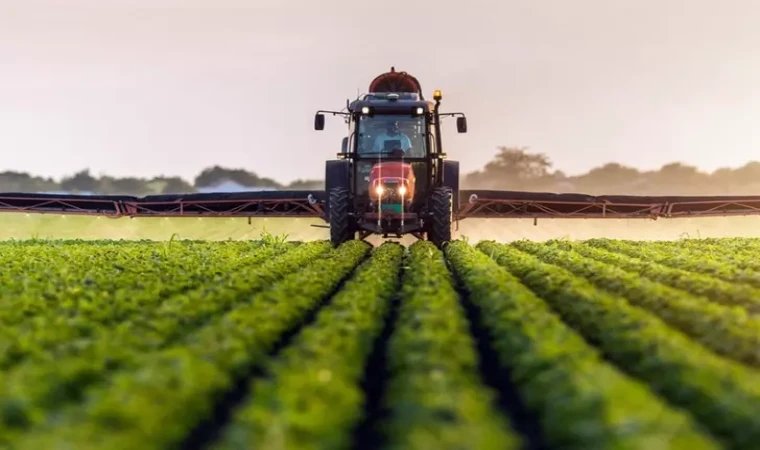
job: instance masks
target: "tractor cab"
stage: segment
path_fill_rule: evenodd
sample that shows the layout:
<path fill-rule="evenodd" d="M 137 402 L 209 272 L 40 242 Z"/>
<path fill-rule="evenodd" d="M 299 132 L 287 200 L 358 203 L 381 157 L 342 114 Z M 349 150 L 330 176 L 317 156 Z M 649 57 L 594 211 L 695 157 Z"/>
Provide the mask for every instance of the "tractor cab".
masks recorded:
<path fill-rule="evenodd" d="M 425 103 L 414 100 L 398 100 L 390 105 L 383 100 L 366 99 L 351 107 L 357 113 L 353 115 L 353 124 L 349 124 L 349 142 L 347 148 L 353 152 L 352 158 L 355 165 L 356 176 L 355 193 L 360 206 L 374 208 L 382 202 L 381 210 L 389 211 L 408 212 L 413 200 L 424 194 L 430 185 L 431 167 L 431 150 L 434 141 L 428 107 Z M 397 184 L 404 196 L 395 196 Z"/>
<path fill-rule="evenodd" d="M 429 237 L 439 243 L 449 239 L 453 204 L 458 200 L 458 162 L 444 161 L 445 156 L 441 150 L 439 103 L 441 99 L 439 90 L 434 96 L 435 103 L 424 100 L 417 79 L 404 72 L 392 70 L 378 77 L 370 84 L 370 92 L 352 102 L 347 101 L 347 112 L 319 111 L 315 117 L 315 130 L 324 129 L 324 113 L 344 116 L 348 125 L 348 132 L 336 161 L 328 161 L 326 168 L 326 188 L 328 197 L 324 205 L 333 243 L 337 244 L 353 238 L 358 231 L 363 238 L 370 234 L 381 234 L 385 237 L 411 233 L 419 238 Z M 464 117 L 457 118 L 459 132 L 466 132 Z"/>

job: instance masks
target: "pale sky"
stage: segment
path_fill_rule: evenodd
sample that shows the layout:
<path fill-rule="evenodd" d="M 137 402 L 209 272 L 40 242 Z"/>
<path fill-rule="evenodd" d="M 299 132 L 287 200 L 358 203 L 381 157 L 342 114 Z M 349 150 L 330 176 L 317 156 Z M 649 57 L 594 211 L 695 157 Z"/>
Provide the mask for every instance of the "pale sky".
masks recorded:
<path fill-rule="evenodd" d="M 435 88 L 443 90 L 443 110 L 466 112 L 470 132 L 457 135 L 453 119 L 447 120 L 444 144 L 451 158 L 460 160 L 463 172 L 478 169 L 493 156 L 498 145 L 523 146 L 548 154 L 558 168 L 574 175 L 613 160 L 647 170 L 678 160 L 706 169 L 740 166 L 760 156 L 760 1 L 754 0 L 437 0 L 318 0 L 0 0 L 0 170 L 19 170 L 58 178 L 87 167 L 95 174 L 152 176 L 162 174 L 191 178 L 213 164 L 247 169 L 286 183 L 297 178 L 323 178 L 325 160 L 334 157 L 346 128 L 341 119 L 328 117 L 325 132 L 313 131 L 313 113 L 318 109 L 340 109 L 375 77 L 392 66 L 416 75 L 429 98 Z"/>

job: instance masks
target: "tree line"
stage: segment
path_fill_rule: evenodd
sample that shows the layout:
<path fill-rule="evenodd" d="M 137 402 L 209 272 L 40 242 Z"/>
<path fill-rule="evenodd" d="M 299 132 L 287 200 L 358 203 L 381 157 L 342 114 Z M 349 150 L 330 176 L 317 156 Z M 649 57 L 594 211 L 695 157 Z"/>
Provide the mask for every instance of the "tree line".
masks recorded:
<path fill-rule="evenodd" d="M 6 171 L 0 173 L 0 192 L 77 193 L 112 195 L 129 195 L 140 196 L 160 194 L 176 194 L 195 193 L 207 188 L 211 189 L 224 183 L 230 183 L 249 188 L 287 190 L 314 190 L 323 189 L 324 183 L 320 180 L 297 180 L 288 184 L 282 184 L 270 178 L 263 177 L 244 169 L 235 169 L 216 166 L 204 170 L 193 180 L 189 181 L 177 176 L 160 176 L 151 178 L 129 177 L 94 176 L 86 169 L 57 181 L 51 178 L 36 176 L 23 172 Z"/>
<path fill-rule="evenodd" d="M 701 171 L 696 167 L 680 162 L 669 163 L 656 170 L 645 171 L 612 162 L 601 165 L 582 175 L 569 176 L 560 170 L 555 170 L 553 162 L 546 154 L 531 152 L 527 147 L 497 147 L 496 155 L 481 169 L 461 176 L 461 187 L 465 189 L 485 189 L 545 192 L 573 192 L 600 195 L 760 195 L 760 162 L 750 162 L 739 168 L 722 168 L 712 172 Z M 194 193 L 229 182 L 252 189 L 305 190 L 324 190 L 324 180 L 298 180 L 285 184 L 244 169 L 235 169 L 216 166 L 204 170 L 192 180 L 163 176 L 153 178 L 94 176 L 86 169 L 58 181 L 22 172 L 0 172 L 0 192 L 54 192 L 137 195 Z"/>
<path fill-rule="evenodd" d="M 529 191 L 540 192 L 571 192 L 595 195 L 743 195 L 760 195 L 760 162 L 752 161 L 739 168 L 721 168 L 711 172 L 701 171 L 697 167 L 680 162 L 667 163 L 657 170 L 641 170 L 613 162 L 606 163 L 580 175 L 569 176 L 560 170 L 555 170 L 549 157 L 542 153 L 532 153 L 525 147 L 499 147 L 495 156 L 483 169 L 466 175 L 461 183 L 468 188 Z"/>

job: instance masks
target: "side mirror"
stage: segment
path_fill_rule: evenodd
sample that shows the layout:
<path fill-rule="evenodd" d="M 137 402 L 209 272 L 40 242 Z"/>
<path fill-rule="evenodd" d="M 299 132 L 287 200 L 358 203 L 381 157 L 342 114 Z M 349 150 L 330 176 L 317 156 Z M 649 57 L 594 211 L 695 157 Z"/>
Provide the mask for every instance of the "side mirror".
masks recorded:
<path fill-rule="evenodd" d="M 319 113 L 315 114 L 314 125 L 315 130 L 316 130 L 320 131 L 324 129 L 325 118 L 323 114 Z"/>
<path fill-rule="evenodd" d="M 457 122 L 456 120 L 458 134 L 459 133 L 466 133 L 467 131 L 467 122 L 466 117 L 457 117 Z"/>
<path fill-rule="evenodd" d="M 341 148 L 341 152 L 344 154 L 348 153 L 348 137 L 344 137 L 342 140 Z"/>

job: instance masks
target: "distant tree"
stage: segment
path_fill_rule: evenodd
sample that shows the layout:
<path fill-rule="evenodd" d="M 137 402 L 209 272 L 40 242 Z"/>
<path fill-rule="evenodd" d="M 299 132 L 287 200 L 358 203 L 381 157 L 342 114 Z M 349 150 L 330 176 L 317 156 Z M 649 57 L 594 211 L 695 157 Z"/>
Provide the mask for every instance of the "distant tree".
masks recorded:
<path fill-rule="evenodd" d="M 233 182 L 242 186 L 251 187 L 281 187 L 279 183 L 269 178 L 263 178 L 254 173 L 241 169 L 234 169 L 224 168 L 220 166 L 215 166 L 204 170 L 195 178 L 194 183 L 195 188 L 210 187 L 226 182 Z"/>
<path fill-rule="evenodd" d="M 527 147 L 499 146 L 493 159 L 481 169 L 462 176 L 463 189 L 487 189 L 564 192 L 580 192 L 593 195 L 608 194 L 653 195 L 760 195 L 760 162 L 750 162 L 739 168 L 721 168 L 710 174 L 700 171 L 696 167 L 679 162 L 665 164 L 659 170 L 643 171 L 613 162 L 607 163 L 579 176 L 568 176 L 560 170 L 552 171 L 552 161 L 543 153 L 530 153 Z M 296 180 L 286 185 L 245 170 L 215 166 L 203 170 L 191 183 L 179 177 L 161 176 L 148 179 L 132 177 L 120 178 L 108 176 L 93 177 L 87 168 L 67 177 L 59 183 L 52 179 L 34 176 L 27 173 L 10 171 L 0 172 L 0 192 L 39 192 L 66 191 L 74 193 L 91 192 L 98 194 L 146 195 L 153 194 L 180 194 L 196 192 L 198 187 L 212 187 L 223 182 L 233 182 L 246 187 L 270 187 L 289 190 L 324 190 L 324 180 Z"/>
<path fill-rule="evenodd" d="M 284 188 L 290 190 L 324 190 L 325 186 L 324 180 L 300 180 L 300 179 L 292 182 Z"/>
<path fill-rule="evenodd" d="M 733 171 L 735 179 L 741 183 L 757 183 L 760 179 L 760 162 L 753 161 L 748 163 L 741 167 Z"/>
<path fill-rule="evenodd" d="M 556 180 L 565 180 L 568 178 L 564 171 L 559 170 L 555 170 L 551 175 L 552 178 Z"/>
<path fill-rule="evenodd" d="M 197 190 L 189 183 L 185 180 L 179 177 L 157 177 L 152 181 L 163 184 L 160 190 L 160 194 L 177 194 L 192 193 Z"/>
<path fill-rule="evenodd" d="M 697 167 L 682 163 L 683 162 L 674 162 L 663 165 L 659 171 L 661 175 L 666 177 L 670 176 L 687 177 L 696 177 L 704 175 L 699 171 Z"/>
<path fill-rule="evenodd" d="M 588 173 L 575 177 L 574 180 L 578 189 L 589 194 L 620 194 L 629 193 L 640 179 L 642 174 L 635 168 L 624 166 L 618 163 L 607 163 L 605 165 L 591 169 Z"/>
<path fill-rule="evenodd" d="M 718 184 L 724 185 L 733 184 L 735 180 L 736 176 L 736 170 L 731 168 L 724 167 L 715 170 L 711 175 L 710 173 L 711 182 Z"/>
<path fill-rule="evenodd" d="M 90 175 L 89 168 L 75 173 L 72 177 L 64 177 L 60 184 L 60 188 L 65 191 L 74 192 L 97 192 L 100 184 L 98 179 Z"/>
<path fill-rule="evenodd" d="M 699 171 L 697 167 L 678 162 L 674 162 L 663 165 L 658 171 L 649 172 L 645 176 L 648 182 L 649 189 L 657 195 L 711 195 L 716 191 L 715 187 L 710 185 L 709 180 L 709 174 Z"/>
<path fill-rule="evenodd" d="M 718 195 L 725 195 L 760 194 L 760 162 L 751 162 L 739 168 L 735 169 L 725 167 L 717 169 L 709 175 L 709 183 L 713 191 Z"/>
<path fill-rule="evenodd" d="M 496 155 L 491 161 L 486 164 L 482 170 L 472 173 L 465 177 L 465 182 L 468 186 L 492 189 L 527 189 L 547 183 L 554 176 L 551 172 L 552 162 L 544 153 L 529 153 L 526 147 L 514 147 L 500 146 Z"/>
<path fill-rule="evenodd" d="M 608 163 L 604 165 L 593 169 L 581 176 L 583 177 L 604 185 L 611 185 L 622 181 L 631 180 L 637 178 L 640 174 L 639 170 L 631 167 L 624 166 L 618 163 Z"/>
<path fill-rule="evenodd" d="M 151 194 L 150 190 L 148 186 L 147 180 L 133 177 L 127 177 L 125 178 L 113 178 L 108 181 L 110 181 L 108 189 L 110 193 L 117 194 L 141 196 Z"/>
<path fill-rule="evenodd" d="M 542 153 L 528 153 L 527 147 L 522 147 L 518 148 L 501 146 L 493 160 L 485 165 L 484 172 L 492 174 L 496 176 L 519 180 L 534 179 L 549 176 L 552 163 L 548 157 Z"/>
<path fill-rule="evenodd" d="M 0 192 L 47 192 L 58 191 L 60 188 L 57 182 L 50 178 L 45 178 L 31 175 L 24 172 L 6 171 L 0 173 Z"/>

